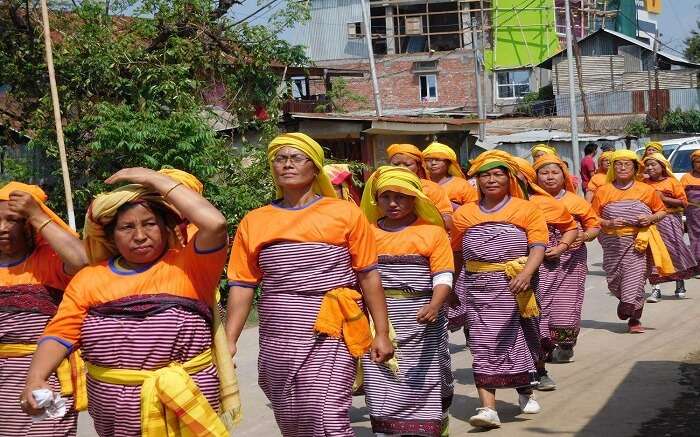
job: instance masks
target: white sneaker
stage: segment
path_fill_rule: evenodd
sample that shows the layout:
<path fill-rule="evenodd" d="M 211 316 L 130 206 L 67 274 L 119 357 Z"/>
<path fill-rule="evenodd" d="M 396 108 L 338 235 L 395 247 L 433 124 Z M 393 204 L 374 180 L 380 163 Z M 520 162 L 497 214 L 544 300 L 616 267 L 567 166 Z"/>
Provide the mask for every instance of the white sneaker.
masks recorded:
<path fill-rule="evenodd" d="M 536 401 L 534 393 L 529 394 L 519 394 L 518 397 L 519 406 L 522 413 L 527 414 L 536 414 L 540 412 L 541 408 L 538 402 Z"/>
<path fill-rule="evenodd" d="M 557 347 L 552 353 L 552 362 L 557 363 L 569 363 L 574 362 L 574 354 L 573 349 L 564 349 Z"/>
<path fill-rule="evenodd" d="M 661 292 L 660 288 L 654 287 L 650 295 L 647 299 L 647 302 L 652 303 L 656 303 L 660 301 L 661 299 Z"/>
<path fill-rule="evenodd" d="M 486 407 L 476 408 L 477 414 L 469 418 L 469 424 L 475 427 L 486 428 L 499 428 L 501 424 L 500 420 L 496 411 L 490 408 Z"/>

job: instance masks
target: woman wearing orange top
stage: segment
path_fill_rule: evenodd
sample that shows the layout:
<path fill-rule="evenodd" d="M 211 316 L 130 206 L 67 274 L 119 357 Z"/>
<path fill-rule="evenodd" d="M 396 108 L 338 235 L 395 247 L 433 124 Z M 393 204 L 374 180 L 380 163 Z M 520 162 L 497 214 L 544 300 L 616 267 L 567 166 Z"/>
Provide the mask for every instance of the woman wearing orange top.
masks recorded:
<path fill-rule="evenodd" d="M 328 175 L 335 190 L 338 198 L 346 200 L 358 205 L 360 200 L 360 195 L 353 181 L 353 175 L 348 164 L 328 164 L 324 166 L 323 171 Z"/>
<path fill-rule="evenodd" d="M 535 162 L 534 167 L 537 173 L 538 185 L 563 204 L 576 221 L 578 226 L 578 235 L 568 250 L 561 255 L 559 261 L 562 274 L 556 277 L 557 282 L 553 287 L 556 291 L 552 303 L 549 327 L 550 335 L 556 347 L 552 352 L 552 361 L 557 362 L 572 362 L 574 348 L 580 328 L 581 313 L 585 292 L 585 283 L 587 272 L 587 254 L 586 243 L 595 239 L 600 231 L 599 219 L 587 201 L 576 194 L 563 161 L 552 155 L 545 155 Z"/>
<path fill-rule="evenodd" d="M 654 224 L 662 220 L 666 215 L 665 207 L 658 193 L 650 186 L 637 180 L 640 176 L 643 169 L 635 152 L 627 150 L 618 150 L 612 154 L 610 167 L 608 173 L 608 183 L 597 190 L 592 203 L 593 208 L 601 219 L 602 228 L 599 238 L 603 251 L 603 268 L 607 277 L 608 288 L 620 301 L 616 311 L 620 320 L 628 320 L 628 329 L 630 333 L 644 333 L 640 320 L 645 300 L 644 287 L 649 275 L 648 258 L 650 251 L 654 262 L 666 274 L 674 272 L 668 253 Z"/>
<path fill-rule="evenodd" d="M 146 168 L 122 169 L 106 180 L 107 184 L 132 183 L 96 197 L 88 209 L 84 233 L 88 257 L 92 264 L 79 272 L 69 284 L 56 315 L 47 326 L 31 365 L 22 399 L 29 401 L 25 408 L 28 413 L 36 413 L 37 407 L 29 395 L 34 389 L 46 387 L 46 379 L 68 352 L 79 345 L 87 368 L 88 408 L 99 436 L 174 435 L 179 432 L 223 437 L 229 433 L 217 415 L 219 389 L 216 366 L 212 361 L 211 306 L 225 261 L 227 244 L 227 223 L 222 214 L 200 195 L 185 186 L 185 182 Z M 182 224 L 181 214 L 198 229 L 193 239 L 187 242 L 174 230 Z"/>
<path fill-rule="evenodd" d="M 525 200 L 525 195 L 517 179 L 517 166 L 509 154 L 499 151 L 482 152 L 473 162 L 468 172 L 478 180 L 480 201 L 464 205 L 455 212 L 455 226 L 451 240 L 455 256 L 455 266 L 462 271 L 456 286 L 464 290 L 464 295 L 459 298 L 464 307 L 469 330 L 468 343 L 473 359 L 472 368 L 481 406 L 469 420 L 470 425 L 485 428 L 500 427 L 500 420 L 496 411 L 496 389 L 516 388 L 519 394 L 518 401 L 521 411 L 532 415 L 541 410 L 531 390 L 537 383 L 536 363 L 540 353 L 539 335 L 537 325 L 537 305 L 532 288 L 533 278 L 543 258 L 548 237 L 546 225 L 541 211 L 532 203 Z"/>
<path fill-rule="evenodd" d="M 424 166 L 430 179 L 439 184 L 444 188 L 455 210 L 461 205 L 478 200 L 477 192 L 474 186 L 467 182 L 461 169 L 454 150 L 448 146 L 437 142 L 432 142 L 423 152 Z"/>
<path fill-rule="evenodd" d="M 682 218 L 684 208 L 687 206 L 687 197 L 683 186 L 674 176 L 670 164 L 662 154 L 654 153 L 646 156 L 643 160 L 648 178 L 644 181 L 658 192 L 667 209 L 666 217 L 657 223 L 657 227 L 674 265 L 675 273 L 668 275 L 663 275 L 656 271 L 652 271 L 649 280 L 653 287 L 652 292 L 647 301 L 652 303 L 660 301 L 661 291 L 658 284 L 663 282 L 676 281 L 675 294 L 677 298 L 684 298 L 686 293 L 684 280 L 692 277 L 695 273 L 697 266 L 697 261 L 684 240 L 684 230 Z"/>
<path fill-rule="evenodd" d="M 529 199 L 533 204 L 543 212 L 549 233 L 549 238 L 545 253 L 545 258 L 538 271 L 538 282 L 536 291 L 541 314 L 539 320 L 540 338 L 543 351 L 538 364 L 538 372 L 540 379 L 538 390 L 547 391 L 556 389 L 556 384 L 546 371 L 545 364 L 554 348 L 555 344 L 551 329 L 552 325 L 551 319 L 553 303 L 558 293 L 558 285 L 567 273 L 563 269 L 560 257 L 569 250 L 578 235 L 576 222 L 563 204 L 537 185 L 537 175 L 535 170 L 529 162 L 521 158 L 514 158 L 518 164 L 519 175 L 526 186 Z"/>
<path fill-rule="evenodd" d="M 55 313 L 65 288 L 71 277 L 88 262 L 85 250 L 77 235 L 43 203 L 48 199 L 39 186 L 11 182 L 0 189 L 0 416 L 0 436 L 76 436 L 78 415 L 74 396 L 66 397 L 67 411 L 64 416 L 35 421 L 24 413 L 18 402 L 37 342 L 47 323 Z M 67 366 L 67 380 L 62 373 L 48 375 L 48 386 L 54 392 L 70 393 L 71 369 Z"/>
<path fill-rule="evenodd" d="M 437 183 L 426 178 L 425 170 L 423 166 L 423 154 L 417 147 L 411 144 L 392 144 L 387 148 L 387 152 L 391 165 L 405 167 L 410 170 L 420 178 L 423 191 L 436 207 L 443 217 L 447 231 L 451 230 L 453 208 L 447 193 L 444 188 Z"/>
<path fill-rule="evenodd" d="M 610 163 L 610 156 L 614 153 L 610 150 L 605 152 L 601 153 L 598 159 L 598 167 L 595 174 L 592 177 L 587 186 L 587 189 L 585 195 L 585 201 L 591 202 L 597 189 L 607 183 L 606 179 Z"/>
<path fill-rule="evenodd" d="M 696 150 L 691 155 L 692 170 L 688 173 L 684 174 L 681 179 L 681 183 L 684 187 L 688 202 L 688 206 L 685 210 L 686 218 L 686 224 L 691 245 L 691 251 L 696 260 L 700 261 L 700 150 Z"/>
<path fill-rule="evenodd" d="M 268 157 L 278 197 L 272 204 L 250 211 L 241 221 L 237 230 L 228 266 L 229 290 L 227 332 L 233 352 L 251 308 L 256 287 L 260 286 L 261 294 L 258 303 L 260 346 L 258 365 L 259 385 L 271 403 L 278 426 L 285 437 L 326 436 L 353 436 L 349 415 L 352 388 L 358 359 L 370 349 L 373 362 L 384 362 L 391 358 L 394 350 L 390 341 L 385 299 L 377 264 L 376 242 L 371 227 L 359 208 L 345 200 L 337 199 L 329 178 L 323 171 L 323 150 L 317 142 L 303 133 L 288 133 L 277 137 L 268 145 Z M 365 302 L 377 329 L 372 341 L 368 321 L 360 307 Z"/>
<path fill-rule="evenodd" d="M 362 210 L 373 225 L 379 257 L 378 266 L 386 296 L 389 318 L 396 334 L 398 374 L 383 365 L 372 363 L 367 356 L 363 358 L 364 386 L 373 432 L 381 434 L 419 435 L 439 437 L 448 426 L 447 415 L 453 393 L 453 381 L 447 337 L 447 320 L 444 304 L 452 289 L 454 264 L 452 251 L 440 214 L 423 192 L 418 177 L 406 168 L 385 166 L 379 168 L 367 182 L 362 199 Z"/>

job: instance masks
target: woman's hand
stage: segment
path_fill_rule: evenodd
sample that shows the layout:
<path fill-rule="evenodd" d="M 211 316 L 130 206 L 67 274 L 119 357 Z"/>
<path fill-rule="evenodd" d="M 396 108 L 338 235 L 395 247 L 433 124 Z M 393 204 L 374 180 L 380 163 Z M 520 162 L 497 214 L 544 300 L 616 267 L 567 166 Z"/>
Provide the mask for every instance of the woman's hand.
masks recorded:
<path fill-rule="evenodd" d="M 32 393 L 35 390 L 45 389 L 52 390 L 46 381 L 30 382 L 28 381 L 20 396 L 20 404 L 23 411 L 30 416 L 35 416 L 39 415 L 43 412 L 43 408 L 38 407 Z"/>
<path fill-rule="evenodd" d="M 561 254 L 562 254 L 567 250 L 568 246 L 564 244 L 561 243 L 556 246 L 549 248 L 545 250 L 545 259 L 550 260 L 556 260 L 560 258 Z"/>
<path fill-rule="evenodd" d="M 168 176 L 148 168 L 135 167 L 133 168 L 127 168 L 120 170 L 105 180 L 105 183 L 112 185 L 122 183 L 132 183 L 142 185 L 159 192 L 162 194 L 166 192 L 178 183 Z"/>
<path fill-rule="evenodd" d="M 602 223 L 605 227 L 610 228 L 616 228 L 623 227 L 627 225 L 627 222 L 623 219 L 619 218 L 616 218 L 608 220 L 603 220 Z"/>
<path fill-rule="evenodd" d="M 638 226 L 641 227 L 647 227 L 653 224 L 653 218 L 655 218 L 651 215 L 640 215 L 637 220 L 638 222 Z"/>
<path fill-rule="evenodd" d="M 46 215 L 32 195 L 23 191 L 17 191 L 19 190 L 11 192 L 9 196 L 8 206 L 11 211 L 20 215 L 28 219 L 41 216 L 42 221 L 49 218 Z"/>
<path fill-rule="evenodd" d="M 375 336 L 372 342 L 370 355 L 372 362 L 377 363 L 382 363 L 387 361 L 393 357 L 394 353 L 394 348 L 387 334 Z"/>
<path fill-rule="evenodd" d="M 571 249 L 576 249 L 578 248 L 587 241 L 587 235 L 584 231 L 580 230 L 579 229 L 576 239 L 571 244 L 569 247 Z"/>
<path fill-rule="evenodd" d="M 509 289 L 512 294 L 517 294 L 526 291 L 531 286 L 531 282 L 532 276 L 523 271 L 510 280 L 509 285 Z"/>
<path fill-rule="evenodd" d="M 431 303 L 429 303 L 420 308 L 416 315 L 417 323 L 422 324 L 432 323 L 436 321 L 440 308 L 435 306 Z"/>

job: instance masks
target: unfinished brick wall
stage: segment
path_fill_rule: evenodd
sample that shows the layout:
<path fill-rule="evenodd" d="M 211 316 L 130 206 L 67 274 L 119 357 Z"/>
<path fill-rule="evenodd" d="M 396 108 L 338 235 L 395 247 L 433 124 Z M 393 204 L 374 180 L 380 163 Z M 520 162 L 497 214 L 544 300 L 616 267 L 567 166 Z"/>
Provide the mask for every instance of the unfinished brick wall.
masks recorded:
<path fill-rule="evenodd" d="M 376 63 L 383 109 L 407 109 L 439 107 L 466 107 L 468 111 L 476 109 L 476 95 L 473 60 L 470 53 L 455 52 L 447 54 L 436 53 L 431 56 L 410 54 L 385 56 L 377 58 Z M 321 62 L 316 66 L 349 69 L 367 70 L 364 78 L 346 78 L 350 90 L 365 97 L 367 101 L 365 105 L 350 104 L 346 109 L 351 111 L 358 110 L 374 110 L 374 101 L 368 60 L 347 60 Z M 419 73 L 414 73 L 412 69 L 415 61 L 426 61 L 438 59 L 437 86 L 437 101 L 423 102 L 420 99 Z M 311 94 L 322 94 L 325 90 L 322 82 L 311 82 Z"/>

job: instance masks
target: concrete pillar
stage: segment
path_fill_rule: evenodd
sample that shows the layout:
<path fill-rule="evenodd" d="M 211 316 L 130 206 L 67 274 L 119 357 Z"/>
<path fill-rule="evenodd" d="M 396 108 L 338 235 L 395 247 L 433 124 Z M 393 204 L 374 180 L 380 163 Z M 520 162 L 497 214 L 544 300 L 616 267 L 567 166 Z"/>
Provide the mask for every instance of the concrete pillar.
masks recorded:
<path fill-rule="evenodd" d="M 392 6 L 386 6 L 385 9 L 386 36 L 387 54 L 395 54 L 396 52 L 394 33 L 394 20 L 393 18 L 394 10 Z"/>

